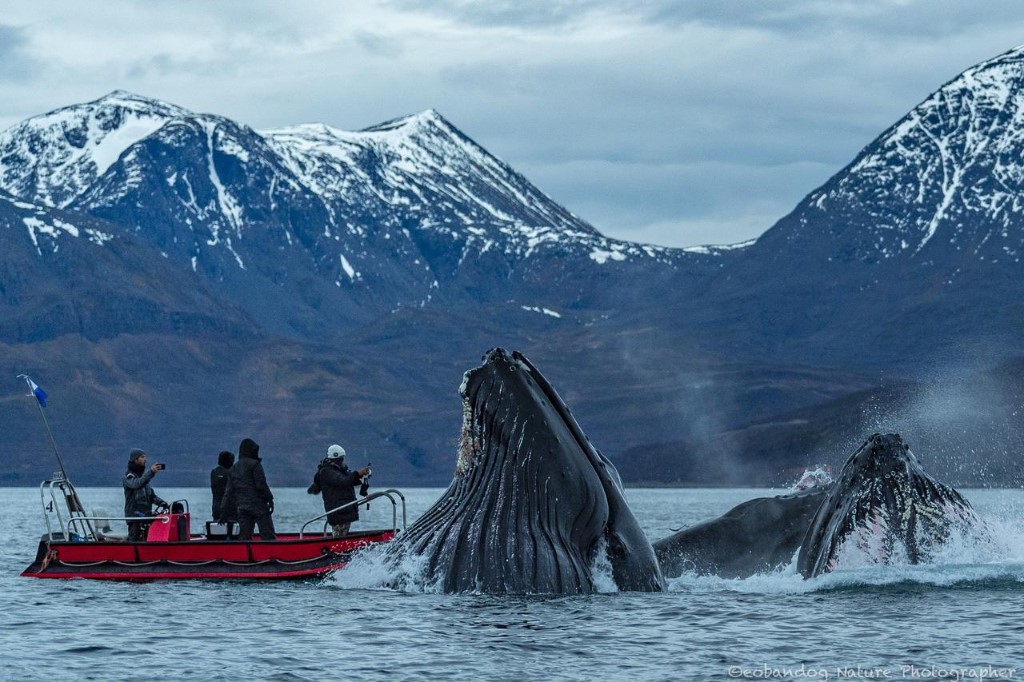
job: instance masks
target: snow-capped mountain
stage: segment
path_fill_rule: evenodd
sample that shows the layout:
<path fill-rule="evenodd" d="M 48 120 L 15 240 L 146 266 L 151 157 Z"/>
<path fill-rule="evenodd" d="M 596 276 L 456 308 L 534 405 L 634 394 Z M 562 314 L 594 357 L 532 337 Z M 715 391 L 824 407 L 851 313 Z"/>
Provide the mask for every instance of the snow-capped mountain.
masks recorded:
<path fill-rule="evenodd" d="M 376 222 L 401 230 L 401 220 L 432 206 L 448 214 L 440 224 L 424 225 L 457 240 L 486 240 L 488 229 L 504 230 L 514 249 L 524 253 L 540 244 L 565 238 L 599 242 L 601 235 L 543 194 L 520 175 L 476 144 L 433 109 L 356 132 L 347 132 L 318 124 L 263 132 L 305 185 L 321 196 L 345 206 L 365 206 L 375 214 Z M 491 246 L 497 245 L 491 236 Z"/>
<path fill-rule="evenodd" d="M 1024 255 L 1024 47 L 1020 47 L 968 69 L 931 95 L 864 149 L 850 165 L 803 201 L 786 223 L 786 237 L 790 242 L 820 238 L 823 223 L 837 248 L 833 256 L 866 260 L 913 259 L 920 261 L 947 261 L 973 259 L 1019 263 Z"/>
<path fill-rule="evenodd" d="M 839 365 L 912 366 L 927 359 L 986 356 L 1019 347 L 1024 334 L 1024 214 L 1024 48 L 1018 48 L 968 69 L 936 91 L 863 149 L 852 162 L 812 193 L 707 284 L 708 297 L 698 307 L 675 307 L 676 316 L 723 328 L 731 343 L 763 358 L 768 354 L 785 360 Z M 737 318 L 747 321 L 741 328 L 732 325 Z M 905 359 L 912 346 L 915 359 Z"/>
<path fill-rule="evenodd" d="M 607 271 L 702 270 L 718 265 L 718 252 L 699 254 L 608 239 L 567 211 L 432 110 L 353 133 L 313 124 L 262 133 L 223 117 L 189 112 L 181 107 L 118 91 L 91 103 L 69 107 L 23 122 L 0 135 L 0 187 L 22 200 L 88 214 L 129 227 L 171 259 L 216 282 L 271 329 L 313 336 L 398 307 L 441 301 L 524 299 L 551 309 L 563 309 L 598 299 L 588 280 L 617 295 L 619 288 Z"/>

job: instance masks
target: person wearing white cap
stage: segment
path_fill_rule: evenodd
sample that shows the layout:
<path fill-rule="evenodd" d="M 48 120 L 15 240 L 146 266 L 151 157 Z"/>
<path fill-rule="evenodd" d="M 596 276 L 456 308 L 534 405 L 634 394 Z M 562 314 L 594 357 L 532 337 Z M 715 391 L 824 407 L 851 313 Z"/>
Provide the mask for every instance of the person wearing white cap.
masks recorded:
<path fill-rule="evenodd" d="M 325 512 L 332 512 L 326 517 L 332 528 L 333 537 L 342 537 L 348 534 L 352 522 L 358 520 L 358 505 L 353 504 L 342 509 L 337 508 L 356 501 L 355 487 L 371 474 L 370 466 L 366 466 L 353 472 L 343 463 L 346 455 L 344 448 L 336 443 L 328 448 L 326 457 L 320 462 L 312 484 L 306 491 L 311 494 L 322 494 Z"/>

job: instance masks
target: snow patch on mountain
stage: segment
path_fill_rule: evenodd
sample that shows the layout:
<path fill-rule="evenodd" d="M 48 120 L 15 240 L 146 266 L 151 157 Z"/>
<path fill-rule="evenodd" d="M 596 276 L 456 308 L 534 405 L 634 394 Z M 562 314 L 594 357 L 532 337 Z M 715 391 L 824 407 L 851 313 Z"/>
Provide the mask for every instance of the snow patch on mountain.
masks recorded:
<path fill-rule="evenodd" d="M 526 311 L 540 313 L 552 317 L 561 319 L 562 315 L 555 311 L 545 307 L 535 306 L 521 306 L 522 309 Z"/>
<path fill-rule="evenodd" d="M 93 102 L 66 107 L 26 120 L 0 133 L 0 187 L 15 196 L 49 206 L 62 207 L 68 204 L 114 164 L 127 149 L 159 129 L 171 118 L 186 115 L 186 111 L 176 106 L 121 91 L 115 91 Z"/>

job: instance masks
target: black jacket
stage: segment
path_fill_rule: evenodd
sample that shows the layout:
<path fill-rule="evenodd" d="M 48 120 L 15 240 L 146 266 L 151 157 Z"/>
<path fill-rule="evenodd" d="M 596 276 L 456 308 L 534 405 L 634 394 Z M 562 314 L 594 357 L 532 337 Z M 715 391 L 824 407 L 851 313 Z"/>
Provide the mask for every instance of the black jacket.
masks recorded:
<path fill-rule="evenodd" d="M 348 469 L 345 465 L 332 460 L 324 459 L 319 466 L 311 489 L 315 492 L 317 488 L 322 493 L 325 512 L 344 504 L 355 501 L 356 497 L 355 488 L 362 481 L 357 473 Z M 331 514 L 327 517 L 330 524 L 336 524 L 354 521 L 358 520 L 358 506 L 354 505 L 345 509 Z"/>
<path fill-rule="evenodd" d="M 244 439 L 239 447 L 239 459 L 230 470 L 221 509 L 221 518 L 227 518 L 236 506 L 238 510 L 254 514 L 265 514 L 272 506 L 273 496 L 267 483 L 265 473 L 258 455 L 259 446 L 253 440 Z"/>
<path fill-rule="evenodd" d="M 151 469 L 147 468 L 140 475 L 130 468 L 125 472 L 122 482 L 125 498 L 124 516 L 130 517 L 140 514 L 144 516 L 151 516 L 153 504 L 167 506 L 166 502 L 157 496 L 149 483 L 155 475 Z"/>
<path fill-rule="evenodd" d="M 212 518 L 216 520 L 222 518 L 222 505 L 228 482 L 228 478 L 230 474 L 230 469 L 219 465 L 211 471 L 210 480 L 210 485 L 213 499 L 212 506 Z M 232 508 L 223 519 L 231 521 L 237 520 L 237 509 Z"/>

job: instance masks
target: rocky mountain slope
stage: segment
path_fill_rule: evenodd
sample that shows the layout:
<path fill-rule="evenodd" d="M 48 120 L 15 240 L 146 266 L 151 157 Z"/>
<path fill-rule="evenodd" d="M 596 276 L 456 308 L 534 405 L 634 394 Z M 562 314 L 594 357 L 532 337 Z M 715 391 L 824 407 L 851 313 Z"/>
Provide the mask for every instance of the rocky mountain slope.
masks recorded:
<path fill-rule="evenodd" d="M 123 92 L 30 119 L 0 134 L 0 341 L 9 373 L 33 372 L 54 396 L 48 414 L 99 483 L 115 477 L 129 446 L 148 446 L 175 458 L 181 484 L 200 484 L 216 452 L 250 435 L 264 444 L 270 472 L 281 483 L 301 485 L 326 442 L 342 441 L 355 455 L 373 460 L 396 483 L 440 484 L 448 481 L 461 413 L 456 392 L 461 376 L 489 346 L 523 349 L 563 394 L 592 438 L 636 481 L 762 483 L 845 445 L 872 422 L 900 431 L 900 424 L 864 415 L 905 415 L 897 387 L 914 386 L 913 395 L 965 386 L 950 375 L 984 377 L 989 366 L 1005 367 L 998 394 L 1018 400 L 1015 357 L 1024 356 L 1022 105 L 1024 54 L 1019 48 L 969 69 L 921 103 L 751 245 L 742 248 L 668 249 L 607 239 L 432 110 L 352 133 L 317 124 L 270 131 Z M 934 422 L 904 419 L 908 440 L 951 445 L 941 456 L 964 459 L 962 442 L 989 440 L 970 456 L 998 459 L 987 471 L 1000 471 L 1023 434 L 1012 410 L 962 424 L 961 439 L 933 438 Z M 46 449 L 25 399 L 16 390 L 0 399 L 8 443 L 0 443 L 4 481 L 32 483 Z"/>

